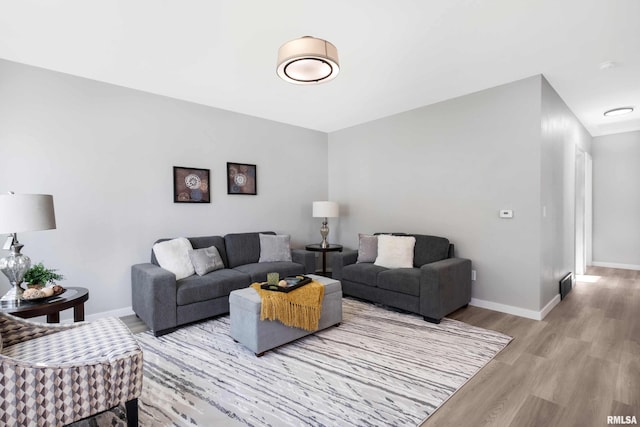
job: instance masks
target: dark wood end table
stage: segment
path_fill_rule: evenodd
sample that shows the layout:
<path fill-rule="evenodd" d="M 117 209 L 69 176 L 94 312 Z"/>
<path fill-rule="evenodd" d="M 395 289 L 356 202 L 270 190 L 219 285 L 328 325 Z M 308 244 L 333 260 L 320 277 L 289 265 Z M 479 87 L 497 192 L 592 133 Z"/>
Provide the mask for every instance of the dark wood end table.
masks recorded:
<path fill-rule="evenodd" d="M 326 247 L 322 248 L 321 244 L 310 244 L 306 245 L 305 249 L 309 251 L 318 252 L 322 252 L 322 269 L 321 273 L 323 276 L 327 276 L 326 261 L 326 256 L 327 252 L 340 252 L 344 249 L 342 245 L 334 244 L 330 244 Z"/>
<path fill-rule="evenodd" d="M 23 318 L 29 318 L 46 315 L 47 317 L 47 323 L 60 323 L 60 312 L 66 309 L 73 308 L 74 312 L 74 322 L 84 321 L 84 303 L 89 299 L 89 293 L 88 289 L 80 287 L 66 287 L 64 293 L 41 302 L 31 302 L 27 300 L 13 301 L 0 301 L 0 311 Z"/>

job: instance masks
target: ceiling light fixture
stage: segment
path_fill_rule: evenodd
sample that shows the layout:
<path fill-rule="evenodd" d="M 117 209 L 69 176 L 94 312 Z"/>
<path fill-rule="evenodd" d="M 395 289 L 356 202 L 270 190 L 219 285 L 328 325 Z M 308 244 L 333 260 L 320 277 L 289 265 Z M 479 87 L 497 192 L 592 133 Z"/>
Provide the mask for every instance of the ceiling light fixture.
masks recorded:
<path fill-rule="evenodd" d="M 330 81 L 336 77 L 339 72 L 339 64 L 337 48 L 331 43 L 325 40 L 307 36 L 305 36 L 285 43 L 278 49 L 278 57 L 277 74 L 285 81 L 296 84 L 313 84 Z"/>
<path fill-rule="evenodd" d="M 634 107 L 620 107 L 622 108 L 617 108 L 609 110 L 604 113 L 604 116 L 618 116 L 628 114 L 634 111 Z"/>

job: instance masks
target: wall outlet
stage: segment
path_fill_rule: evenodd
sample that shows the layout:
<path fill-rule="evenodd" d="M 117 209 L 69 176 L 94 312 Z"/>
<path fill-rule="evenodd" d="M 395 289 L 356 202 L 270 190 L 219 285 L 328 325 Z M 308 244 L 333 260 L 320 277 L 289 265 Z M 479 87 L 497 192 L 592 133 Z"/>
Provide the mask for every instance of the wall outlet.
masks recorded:
<path fill-rule="evenodd" d="M 476 280 L 476 270 L 472 270 L 471 275 L 471 280 L 474 281 Z"/>

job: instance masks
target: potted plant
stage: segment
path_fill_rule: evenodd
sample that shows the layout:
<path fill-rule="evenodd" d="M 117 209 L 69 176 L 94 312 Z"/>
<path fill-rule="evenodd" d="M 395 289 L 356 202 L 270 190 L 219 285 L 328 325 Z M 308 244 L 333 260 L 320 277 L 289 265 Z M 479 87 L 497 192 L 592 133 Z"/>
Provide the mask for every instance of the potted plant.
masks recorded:
<path fill-rule="evenodd" d="M 43 287 L 50 283 L 54 283 L 54 280 L 63 280 L 64 278 L 62 274 L 56 273 L 57 270 L 53 269 L 49 269 L 45 267 L 42 263 L 38 263 L 30 268 L 24 275 L 23 280 L 28 283 L 29 287 Z"/>

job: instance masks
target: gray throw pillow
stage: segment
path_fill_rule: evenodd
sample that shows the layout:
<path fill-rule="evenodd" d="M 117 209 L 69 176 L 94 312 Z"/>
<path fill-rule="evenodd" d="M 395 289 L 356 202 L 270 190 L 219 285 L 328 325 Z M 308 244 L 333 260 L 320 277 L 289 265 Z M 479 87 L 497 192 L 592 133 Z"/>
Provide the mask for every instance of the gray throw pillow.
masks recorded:
<path fill-rule="evenodd" d="M 260 253 L 259 262 L 263 262 L 292 261 L 290 246 L 290 235 L 275 235 L 259 234 L 260 244 Z"/>
<path fill-rule="evenodd" d="M 190 258 L 196 273 L 201 276 L 213 271 L 224 268 L 224 264 L 218 250 L 215 246 L 210 246 L 212 247 L 198 249 L 189 251 L 189 258 Z"/>
<path fill-rule="evenodd" d="M 378 242 L 378 237 L 374 235 L 359 234 L 359 242 L 357 263 L 371 263 L 375 262 L 377 256 Z"/>

